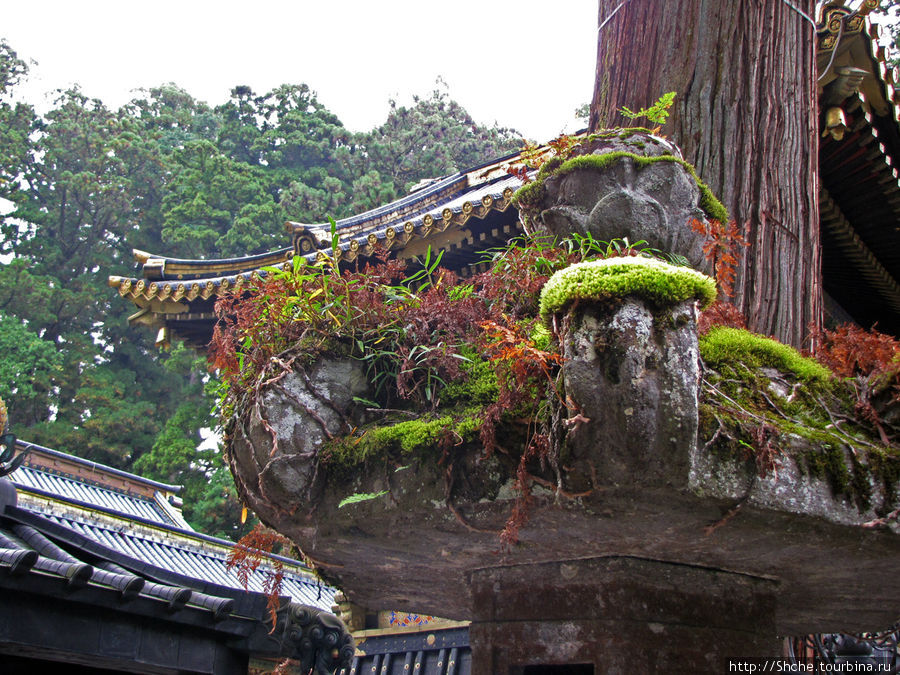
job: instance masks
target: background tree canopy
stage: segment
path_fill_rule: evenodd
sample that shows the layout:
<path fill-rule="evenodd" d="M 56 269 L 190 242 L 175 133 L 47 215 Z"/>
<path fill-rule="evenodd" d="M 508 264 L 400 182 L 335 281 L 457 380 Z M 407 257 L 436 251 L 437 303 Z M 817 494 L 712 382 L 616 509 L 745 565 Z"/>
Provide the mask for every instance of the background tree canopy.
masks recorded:
<path fill-rule="evenodd" d="M 211 380 L 203 360 L 179 345 L 164 354 L 155 349 L 151 332 L 127 325 L 127 310 L 106 287 L 107 276 L 133 274 L 132 247 L 187 258 L 232 257 L 284 246 L 283 221 L 317 222 L 348 216 L 399 197 L 419 180 L 445 175 L 518 149 L 523 143 L 514 130 L 479 125 L 441 87 L 407 107 L 393 103 L 385 124 L 366 133 L 350 133 L 305 84 L 285 84 L 259 96 L 247 86 L 236 86 L 225 103 L 212 108 L 171 83 L 146 91 L 115 111 L 76 88 L 57 92 L 53 107 L 43 115 L 14 98 L 16 87 L 27 75 L 27 65 L 5 40 L 0 39 L 0 197 L 8 201 L 0 224 L 0 395 L 8 404 L 12 429 L 20 438 L 165 481 L 184 484 L 185 517 L 201 531 L 229 537 L 240 536 L 240 505 L 217 449 L 199 449 L 201 428 L 213 426 Z"/>

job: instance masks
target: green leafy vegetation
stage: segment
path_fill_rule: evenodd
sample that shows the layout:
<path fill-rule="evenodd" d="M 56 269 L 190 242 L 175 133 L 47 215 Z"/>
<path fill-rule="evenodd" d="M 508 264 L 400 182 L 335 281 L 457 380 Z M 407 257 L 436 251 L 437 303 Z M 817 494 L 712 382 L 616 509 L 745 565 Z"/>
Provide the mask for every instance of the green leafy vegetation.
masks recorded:
<path fill-rule="evenodd" d="M 404 407 L 417 415 L 449 406 L 484 405 L 483 421 L 476 426 L 488 451 L 493 450 L 495 429 L 505 413 L 521 414 L 538 405 L 559 360 L 550 334 L 538 321 L 538 295 L 551 275 L 571 264 L 611 255 L 615 261 L 637 261 L 640 270 L 655 269 L 656 291 L 649 288 L 650 277 L 639 272 L 630 276 L 643 280 L 644 293 L 660 300 L 714 293 L 714 282 L 687 268 L 652 263 L 653 250 L 622 240 L 600 243 L 586 236 L 560 242 L 529 238 L 489 254 L 491 269 L 464 282 L 440 266 L 440 257 L 427 253 L 416 271 L 408 275 L 405 263 L 383 256 L 381 263 L 360 270 L 341 270 L 328 259 L 311 266 L 296 260 L 292 270 L 268 269 L 268 276 L 219 301 L 216 307 L 221 319 L 211 346 L 211 358 L 224 380 L 221 408 L 226 419 L 232 416 L 238 399 L 286 369 L 308 365 L 320 354 L 355 358 L 364 363 L 372 391 L 366 406 L 387 411 Z M 349 449 L 363 457 L 391 446 L 408 453 L 417 436 L 427 445 L 440 430 L 460 425 L 460 420 L 419 418 L 415 423 L 382 424 L 377 433 L 361 429 L 359 438 L 332 455 L 346 459 Z M 668 280 L 659 284 L 659 272 L 665 270 Z"/>
<path fill-rule="evenodd" d="M 346 506 L 362 502 L 374 500 L 389 493 L 386 489 L 375 493 L 357 493 L 342 499 L 338 505 L 338 508 L 342 508 Z"/>
<path fill-rule="evenodd" d="M 664 94 L 652 105 L 648 108 L 642 108 L 635 112 L 624 106 L 620 109 L 621 114 L 630 119 L 635 119 L 643 117 L 652 123 L 657 125 L 661 125 L 665 124 L 669 114 L 669 110 L 673 104 L 677 93 L 673 91 Z"/>
<path fill-rule="evenodd" d="M 703 297 L 707 302 L 715 293 L 713 281 L 688 268 L 669 265 L 651 256 L 664 254 L 624 240 L 599 242 L 585 236 L 557 242 L 542 237 L 521 239 L 505 248 L 485 253 L 490 269 L 463 281 L 439 266 L 441 257 L 427 254 L 408 272 L 406 264 L 383 255 L 380 262 L 361 270 L 337 268 L 330 259 L 308 266 L 298 260 L 290 270 L 270 269 L 267 277 L 216 304 L 221 320 L 210 353 L 225 383 L 221 407 L 226 433 L 240 423 L 267 385 L 288 371 L 309 368 L 318 356 L 357 359 L 366 366 L 371 393 L 355 402 L 367 408 L 368 416 L 328 442 L 319 457 L 326 471 L 375 470 L 425 458 L 452 467 L 458 447 L 480 446 L 486 457 L 499 450 L 520 463 L 515 484 L 522 498 L 511 517 L 504 541 L 511 543 L 523 516 L 532 479 L 526 467 L 532 461 L 545 462 L 550 451 L 551 402 L 560 399 L 556 380 L 561 362 L 555 338 L 539 320 L 539 294 L 553 274 L 574 264 L 611 256 L 604 264 L 610 269 L 639 269 L 628 291 L 640 290 L 659 301 Z"/>
<path fill-rule="evenodd" d="M 0 354 L 5 355 L 0 362 L 0 398 L 11 401 L 15 400 L 17 408 L 28 410 L 39 409 L 48 392 L 61 377 L 62 357 L 53 344 L 42 339 L 19 320 L 0 312 Z"/>

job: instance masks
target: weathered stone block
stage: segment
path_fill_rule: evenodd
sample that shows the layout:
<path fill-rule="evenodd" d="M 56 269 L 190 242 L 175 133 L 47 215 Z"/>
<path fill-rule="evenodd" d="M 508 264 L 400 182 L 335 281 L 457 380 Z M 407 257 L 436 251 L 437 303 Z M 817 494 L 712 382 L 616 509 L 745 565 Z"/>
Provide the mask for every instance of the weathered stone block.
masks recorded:
<path fill-rule="evenodd" d="M 625 140 L 616 138 L 595 140 L 589 145 L 590 154 L 578 157 L 579 168 L 550 174 L 543 182 L 542 199 L 527 209 L 535 225 L 560 238 L 573 235 L 590 236 L 599 241 L 626 238 L 631 242 L 646 241 L 650 247 L 682 256 L 696 269 L 710 271 L 709 262 L 703 253 L 704 235 L 690 227 L 693 220 L 707 218 L 701 206 L 701 187 L 682 160 L 676 147 L 661 139 L 645 134 L 636 134 Z"/>
<path fill-rule="evenodd" d="M 252 486 L 243 491 L 251 506 L 263 514 L 270 512 L 272 508 L 289 510 L 308 500 L 318 477 L 319 451 L 329 438 L 347 432 L 355 411 L 353 397 L 367 394 L 368 386 L 362 363 L 348 359 L 321 358 L 307 370 L 298 366 L 288 371 L 265 387 L 258 402 L 242 414 L 231 430 L 229 453 L 232 469 L 239 486 Z"/>
<path fill-rule="evenodd" d="M 727 658 L 759 654 L 774 656 L 780 652 L 775 626 L 777 584 L 771 580 L 717 570 L 629 558 L 611 557 L 500 567 L 475 571 L 471 578 L 476 618 L 470 629 L 474 673 L 517 673 L 524 667 L 546 664 L 590 664 L 594 673 L 675 672 L 710 673 L 727 672 Z"/>
<path fill-rule="evenodd" d="M 566 396 L 580 413 L 591 420 L 571 432 L 566 440 L 574 459 L 594 463 L 600 483 L 686 486 L 691 452 L 695 443 L 698 415 L 699 358 L 697 342 L 695 301 L 684 301 L 662 311 L 653 312 L 646 302 L 635 297 L 622 302 L 583 305 L 570 309 L 563 320 L 562 350 L 565 359 L 563 369 Z"/>

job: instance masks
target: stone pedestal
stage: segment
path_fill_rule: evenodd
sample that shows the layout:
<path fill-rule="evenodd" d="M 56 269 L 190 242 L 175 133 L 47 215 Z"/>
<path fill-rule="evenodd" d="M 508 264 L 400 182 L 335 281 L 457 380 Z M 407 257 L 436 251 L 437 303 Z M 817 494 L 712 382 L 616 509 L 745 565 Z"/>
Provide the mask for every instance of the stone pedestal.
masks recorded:
<path fill-rule="evenodd" d="M 473 654 L 473 673 L 520 675 L 547 665 L 580 665 L 568 672 L 601 673 L 728 673 L 728 659 L 756 655 L 777 656 L 781 650 L 775 627 L 775 582 L 764 578 L 712 569 L 629 557 L 610 557 L 482 569 L 471 574 L 474 620 L 469 631 Z"/>
<path fill-rule="evenodd" d="M 707 214 L 701 206 L 704 202 L 702 190 L 696 177 L 682 159 L 679 149 L 664 139 L 645 133 L 637 132 L 603 138 L 595 137 L 575 153 L 580 154 L 553 171 L 541 182 L 540 199 L 519 204 L 524 213 L 531 218 L 535 227 L 557 237 L 567 237 L 573 234 L 592 237 L 599 242 L 623 237 L 632 242 L 644 241 L 653 248 L 684 256 L 695 269 L 710 272 L 711 267 L 703 251 L 705 237 L 691 227 L 691 222 L 709 217 L 727 218 L 727 213 Z M 578 163 L 579 169 L 571 170 L 572 163 Z"/>

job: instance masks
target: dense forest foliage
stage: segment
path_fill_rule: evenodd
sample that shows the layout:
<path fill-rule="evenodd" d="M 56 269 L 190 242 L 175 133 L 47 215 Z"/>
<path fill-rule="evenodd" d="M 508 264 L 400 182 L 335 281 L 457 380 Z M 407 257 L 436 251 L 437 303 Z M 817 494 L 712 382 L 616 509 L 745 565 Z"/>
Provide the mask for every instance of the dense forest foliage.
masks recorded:
<path fill-rule="evenodd" d="M 375 207 L 402 195 L 419 180 L 453 172 L 521 147 L 521 140 L 513 130 L 479 125 L 440 88 L 407 107 L 393 103 L 384 124 L 366 133 L 350 133 L 306 84 L 285 84 L 262 95 L 237 85 L 226 102 L 213 108 L 171 83 L 149 90 L 116 111 L 75 88 L 57 92 L 53 108 L 43 114 L 16 98 L 16 88 L 27 76 L 27 65 L 7 42 L 0 39 L 0 198 L 4 199 L 0 227 L 0 397 L 8 403 L 11 427 L 17 437 L 168 482 L 184 484 L 185 516 L 199 531 L 225 536 L 238 536 L 240 507 L 218 450 L 198 450 L 201 429 L 215 424 L 212 414 L 214 380 L 203 358 L 178 344 L 164 354 L 155 348 L 151 331 L 127 325 L 128 308 L 106 285 L 108 275 L 135 275 L 131 248 L 187 258 L 216 258 L 251 254 L 285 246 L 284 221 L 321 222 Z"/>

